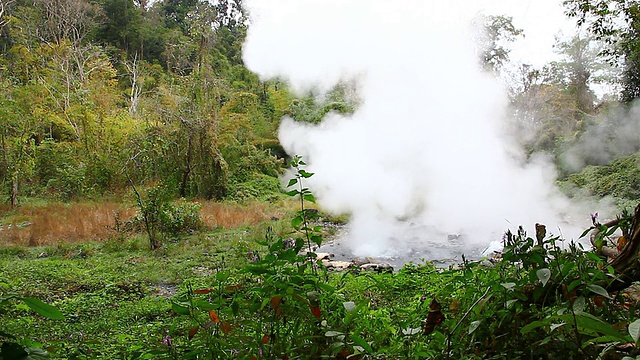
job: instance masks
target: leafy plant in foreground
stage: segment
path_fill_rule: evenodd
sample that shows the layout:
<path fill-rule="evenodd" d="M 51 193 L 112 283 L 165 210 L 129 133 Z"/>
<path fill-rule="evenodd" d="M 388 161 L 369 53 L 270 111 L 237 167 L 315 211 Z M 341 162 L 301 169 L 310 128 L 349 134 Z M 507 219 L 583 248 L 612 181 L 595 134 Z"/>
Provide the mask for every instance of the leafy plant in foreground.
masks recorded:
<path fill-rule="evenodd" d="M 291 161 L 297 176 L 289 182 L 289 186 L 298 185 L 298 189 L 289 191 L 289 196 L 300 196 L 300 209 L 290 223 L 294 231 L 289 238 L 277 237 L 269 230 L 264 239 L 258 242 L 266 251 L 250 253 L 250 263 L 239 272 L 220 270 L 216 273 L 216 284 L 210 288 L 194 289 L 188 286 L 186 292 L 176 298 L 173 305 L 173 311 L 190 319 L 191 327 L 186 331 L 187 341 L 183 343 L 172 342 L 169 353 L 179 359 L 200 358 L 264 358 L 269 359 L 306 358 L 317 358 L 323 355 L 342 356 L 373 351 L 370 345 L 358 335 L 350 320 L 358 313 L 355 303 L 342 298 L 335 288 L 328 283 L 328 273 L 313 251 L 313 245 L 322 245 L 321 227 L 312 224 L 319 218 L 317 212 L 305 208 L 305 202 L 315 201 L 308 188 L 303 187 L 302 180 L 314 175 L 300 168 L 305 163 L 298 156 Z"/>
<path fill-rule="evenodd" d="M 7 333 L 4 329 L 0 328 L 0 359 L 44 359 L 49 358 L 48 352 L 42 348 L 42 344 L 35 343 L 25 339 L 17 339 L 14 335 Z M 54 320 L 63 320 L 64 316 L 58 309 L 35 298 L 29 297 L 21 297 L 8 292 L 8 286 L 0 282 L 0 312 L 5 312 L 16 302 L 20 302 L 43 317 Z"/>

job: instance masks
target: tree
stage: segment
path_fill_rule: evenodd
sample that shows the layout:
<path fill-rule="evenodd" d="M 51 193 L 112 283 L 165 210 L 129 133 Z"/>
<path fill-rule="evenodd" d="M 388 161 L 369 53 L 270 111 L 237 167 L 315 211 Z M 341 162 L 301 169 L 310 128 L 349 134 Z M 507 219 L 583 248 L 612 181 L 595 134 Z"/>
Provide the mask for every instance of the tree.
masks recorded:
<path fill-rule="evenodd" d="M 556 38 L 555 51 L 560 57 L 558 61 L 551 62 L 548 66 L 549 76 L 551 81 L 566 88 L 567 93 L 574 97 L 576 102 L 578 111 L 575 115 L 576 120 L 580 120 L 584 115 L 593 113 L 596 97 L 590 86 L 594 84 L 615 81 L 616 77 L 615 70 L 599 55 L 602 51 L 601 43 L 589 36 L 582 36 L 578 34 L 567 40 Z"/>
<path fill-rule="evenodd" d="M 475 26 L 480 29 L 479 34 L 476 40 L 478 45 L 478 54 L 481 65 L 486 70 L 492 72 L 497 73 L 504 64 L 508 61 L 508 57 L 510 50 L 506 47 L 508 43 L 513 42 L 520 36 L 523 36 L 523 30 L 517 28 L 513 25 L 512 18 L 507 16 L 479 15 L 474 21 Z"/>
<path fill-rule="evenodd" d="M 97 38 L 100 42 L 111 45 L 123 51 L 127 54 L 131 54 L 135 53 L 142 54 L 143 50 L 143 44 L 141 32 L 142 22 L 143 24 L 142 10 L 134 4 L 133 0 L 104 0 L 102 6 L 106 19 L 101 25 L 98 31 Z"/>
<path fill-rule="evenodd" d="M 8 0 L 6 1 L 1 1 L 0 4 L 0 33 L 2 33 L 3 28 L 9 23 L 9 19 L 8 15 L 9 11 L 9 7 L 16 1 L 14 0 Z"/>
<path fill-rule="evenodd" d="M 71 42 L 74 47 L 79 47 L 85 38 L 94 28 L 100 20 L 102 13 L 99 7 L 83 0 L 36 0 L 38 5 L 42 8 L 42 12 L 44 16 L 44 29 L 48 39 L 58 44 L 65 39 Z"/>
<path fill-rule="evenodd" d="M 628 103 L 640 96 L 640 4 L 635 0 L 564 0 L 567 15 L 576 18 L 578 25 L 586 25 L 595 38 L 613 46 L 602 54 L 607 56 L 610 61 L 619 63 L 623 70 L 621 98 L 623 102 Z"/>

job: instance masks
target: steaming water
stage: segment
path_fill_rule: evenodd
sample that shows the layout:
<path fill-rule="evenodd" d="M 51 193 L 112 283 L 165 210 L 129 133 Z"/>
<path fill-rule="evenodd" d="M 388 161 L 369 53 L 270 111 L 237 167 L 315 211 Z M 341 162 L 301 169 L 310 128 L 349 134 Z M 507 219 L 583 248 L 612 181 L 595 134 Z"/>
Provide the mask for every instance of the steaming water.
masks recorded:
<path fill-rule="evenodd" d="M 553 165 L 542 155 L 527 160 L 504 127 L 507 98 L 499 82 L 479 70 L 470 19 L 478 14 L 480 2 L 406 0 L 390 2 L 379 0 L 248 0 L 251 22 L 244 49 L 244 60 L 248 67 L 264 78 L 278 77 L 286 79 L 299 91 L 312 88 L 327 90 L 341 81 L 355 82 L 360 105 L 352 116 L 329 114 L 320 125 L 303 124 L 284 117 L 279 130 L 279 138 L 287 153 L 302 155 L 315 175 L 306 182 L 324 210 L 334 214 L 350 213 L 351 220 L 342 240 L 354 256 L 396 256 L 415 254 L 429 258 L 476 252 L 499 240 L 506 229 L 522 225 L 531 229 L 537 221 L 555 230 L 562 221 L 565 234 L 570 238 L 588 225 L 588 210 L 578 210 L 554 187 L 555 173 Z M 464 242 L 448 236 L 463 234 Z M 577 227 L 574 219 L 585 219 Z"/>
<path fill-rule="evenodd" d="M 413 224 L 406 224 L 398 228 L 398 232 L 388 239 L 389 244 L 401 242 L 403 246 L 387 246 L 373 256 L 368 256 L 367 261 L 392 265 L 395 269 L 399 269 L 405 264 L 411 262 L 418 264 L 428 261 L 440 266 L 445 266 L 462 262 L 463 257 L 468 260 L 479 260 L 485 257 L 490 257 L 501 248 L 500 242 L 493 242 L 484 247 L 475 246 L 469 246 L 468 241 L 465 235 L 444 233 L 435 227 Z M 316 251 L 320 253 L 331 253 L 334 260 L 344 261 L 359 260 L 349 245 L 350 231 L 346 228 L 338 232 L 335 237 L 324 244 Z"/>

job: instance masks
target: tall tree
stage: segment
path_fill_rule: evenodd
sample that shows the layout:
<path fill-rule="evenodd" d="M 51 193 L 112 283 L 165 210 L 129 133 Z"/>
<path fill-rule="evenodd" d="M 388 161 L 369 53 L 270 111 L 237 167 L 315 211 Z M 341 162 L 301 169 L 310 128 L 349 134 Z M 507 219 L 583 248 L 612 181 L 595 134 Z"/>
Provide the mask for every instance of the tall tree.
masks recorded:
<path fill-rule="evenodd" d="M 510 49 L 507 47 L 508 43 L 514 42 L 519 36 L 523 36 L 523 30 L 515 27 L 512 22 L 512 18 L 507 16 L 479 15 L 474 21 L 475 26 L 479 29 L 478 35 L 476 39 L 478 46 L 478 55 L 481 64 L 485 70 L 497 73 L 500 69 L 508 60 Z"/>
<path fill-rule="evenodd" d="M 612 45 L 612 49 L 605 53 L 612 62 L 618 62 L 623 69 L 621 98 L 623 102 L 630 102 L 636 98 L 640 97 L 640 4 L 635 0 L 564 0 L 567 15 L 576 18 L 578 25 L 586 25 L 596 38 Z"/>
<path fill-rule="evenodd" d="M 133 0 L 104 0 L 102 6 L 106 19 L 101 25 L 98 34 L 98 40 L 122 50 L 128 54 L 140 54 L 144 51 L 141 30 L 143 21 L 142 14 L 142 10 L 134 4 Z"/>

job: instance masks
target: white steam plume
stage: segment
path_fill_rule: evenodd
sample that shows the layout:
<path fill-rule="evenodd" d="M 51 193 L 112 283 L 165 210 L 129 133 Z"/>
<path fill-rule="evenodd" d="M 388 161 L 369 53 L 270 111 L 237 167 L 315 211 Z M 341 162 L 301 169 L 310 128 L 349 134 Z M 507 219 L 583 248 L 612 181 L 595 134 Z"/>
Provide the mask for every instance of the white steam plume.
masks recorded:
<path fill-rule="evenodd" d="M 244 50 L 244 59 L 248 67 L 265 78 L 284 77 L 297 89 L 302 90 L 317 86 L 326 90 L 341 80 L 358 78 L 360 106 L 351 117 L 329 114 L 319 126 L 303 124 L 284 118 L 279 133 L 281 142 L 289 154 L 302 154 L 315 176 L 308 182 L 323 209 L 336 213 L 351 213 L 350 242 L 356 256 L 390 254 L 402 246 L 397 240 L 409 221 L 450 234 L 464 233 L 470 241 L 483 244 L 499 238 L 506 228 L 522 224 L 531 227 L 537 222 L 546 223 L 553 232 L 561 213 L 566 214 L 569 204 L 553 186 L 555 171 L 541 158 L 527 164 L 503 132 L 506 96 L 497 82 L 479 70 L 469 22 L 479 11 L 478 2 L 460 1 L 441 2 L 418 0 L 387 1 L 375 0 L 248 0 L 251 22 Z"/>
<path fill-rule="evenodd" d="M 568 168 L 573 171 L 579 171 L 588 165 L 606 165 L 619 156 L 632 154 L 640 150 L 640 120 L 640 101 L 637 100 L 628 107 L 612 105 L 608 110 L 594 119 L 595 125 L 590 127 L 582 137 L 562 154 L 561 159 Z"/>

